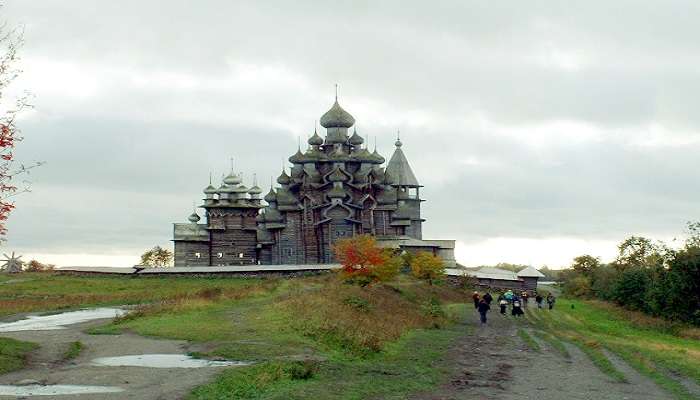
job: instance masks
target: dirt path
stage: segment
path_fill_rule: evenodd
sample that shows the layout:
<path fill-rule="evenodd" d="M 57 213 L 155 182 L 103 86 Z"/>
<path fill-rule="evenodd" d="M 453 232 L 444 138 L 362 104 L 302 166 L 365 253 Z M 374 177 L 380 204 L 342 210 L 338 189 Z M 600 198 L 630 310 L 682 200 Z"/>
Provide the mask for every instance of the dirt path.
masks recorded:
<path fill-rule="evenodd" d="M 540 353 L 529 349 L 517 335 L 518 328 L 528 328 L 523 321 L 515 321 L 512 316 L 504 317 L 497 312 L 489 312 L 489 323 L 481 326 L 477 313 L 471 309 L 464 327 L 471 333 L 465 334 L 454 346 L 449 360 L 455 372 L 449 381 L 430 393 L 421 393 L 411 398 L 415 400 L 459 400 L 463 399 L 542 400 L 620 400 L 624 399 L 647 400 L 671 400 L 671 396 L 618 359 L 614 360 L 630 383 L 617 383 L 597 369 L 583 352 L 574 346 L 567 346 L 571 356 L 568 360 L 556 350 L 548 347 L 546 343 L 538 342 L 541 348 Z"/>
<path fill-rule="evenodd" d="M 222 367 L 200 368 L 157 368 L 135 367 L 108 367 L 92 365 L 91 361 L 96 358 L 128 355 L 151 354 L 184 354 L 192 350 L 185 341 L 163 340 L 152 339 L 128 333 L 117 335 L 88 335 L 82 332 L 87 328 L 103 324 L 109 320 L 98 320 L 70 326 L 66 329 L 49 331 L 32 331 L 0 333 L 1 336 L 39 343 L 41 347 L 31 355 L 28 368 L 0 376 L 0 385 L 11 385 L 23 380 L 34 380 L 47 385 L 59 384 L 72 385 L 115 386 L 125 389 L 125 392 L 109 394 L 91 394 L 36 397 L 43 399 L 66 399 L 71 398 L 104 400 L 129 399 L 180 399 L 187 395 L 193 387 L 205 383 L 222 371 Z M 83 343 L 84 349 L 78 357 L 64 362 L 63 357 L 71 342 L 79 341 Z M 0 399 L 14 397 L 0 395 Z"/>

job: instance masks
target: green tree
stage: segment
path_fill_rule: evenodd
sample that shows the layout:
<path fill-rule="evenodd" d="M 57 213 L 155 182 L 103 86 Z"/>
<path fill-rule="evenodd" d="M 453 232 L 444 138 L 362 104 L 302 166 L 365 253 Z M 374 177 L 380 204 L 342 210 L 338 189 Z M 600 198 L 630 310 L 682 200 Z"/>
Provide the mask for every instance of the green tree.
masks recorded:
<path fill-rule="evenodd" d="M 574 258 L 571 268 L 575 271 L 586 276 L 590 276 L 599 268 L 601 264 L 599 258 L 591 256 L 586 254 Z"/>
<path fill-rule="evenodd" d="M 443 261 L 440 257 L 429 252 L 419 252 L 412 260 L 410 265 L 413 276 L 419 279 L 426 280 L 431 286 L 435 280 L 444 277 L 445 273 L 445 266 Z"/>
<path fill-rule="evenodd" d="M 623 241 L 618 247 L 618 256 L 615 262 L 617 268 L 623 270 L 632 267 L 648 267 L 666 263 L 673 253 L 662 242 L 654 242 L 648 238 L 636 236 L 631 236 Z"/>
<path fill-rule="evenodd" d="M 688 237 L 686 241 L 686 249 L 693 248 L 700 248 L 700 221 L 693 222 L 687 222 L 687 231 Z"/>
<path fill-rule="evenodd" d="M 667 273 L 666 282 L 667 287 L 665 292 L 666 298 L 664 315 L 670 319 L 687 321 L 700 326 L 700 247 L 692 247 L 685 250 L 678 252 L 671 262 Z"/>
<path fill-rule="evenodd" d="M 173 257 L 173 253 L 169 250 L 163 248 L 159 246 L 156 246 L 151 249 L 145 252 L 141 256 L 141 265 L 156 267 L 165 267 L 172 266 Z"/>

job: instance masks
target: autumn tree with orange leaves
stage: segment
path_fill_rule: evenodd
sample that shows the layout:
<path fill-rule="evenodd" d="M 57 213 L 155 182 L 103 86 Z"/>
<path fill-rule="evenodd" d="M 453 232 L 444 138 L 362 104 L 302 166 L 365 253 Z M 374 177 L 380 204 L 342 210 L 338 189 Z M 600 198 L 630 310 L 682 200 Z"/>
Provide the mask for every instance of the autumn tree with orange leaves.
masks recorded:
<path fill-rule="evenodd" d="M 340 262 L 342 266 L 340 272 L 341 276 L 348 281 L 364 287 L 373 283 L 388 281 L 397 275 L 401 266 L 402 262 L 401 258 L 394 255 L 391 250 L 378 247 L 375 238 L 369 235 L 360 235 L 351 238 L 339 240 L 333 247 L 336 259 Z"/>
<path fill-rule="evenodd" d="M 8 100 L 8 88 L 21 72 L 17 65 L 19 60 L 18 51 L 23 43 L 22 31 L 18 29 L 9 29 L 3 23 L 0 27 L 0 238 L 4 238 L 7 231 L 5 223 L 10 213 L 15 207 L 12 197 L 20 193 L 29 191 L 28 182 L 22 182 L 23 187 L 18 187 L 13 181 L 18 175 L 27 174 L 29 170 L 43 163 L 38 162 L 30 165 L 15 165 L 14 148 L 22 139 L 16 126 L 16 119 L 21 112 L 31 106 L 29 102 L 30 95 L 26 93 L 19 96 L 13 96 Z"/>

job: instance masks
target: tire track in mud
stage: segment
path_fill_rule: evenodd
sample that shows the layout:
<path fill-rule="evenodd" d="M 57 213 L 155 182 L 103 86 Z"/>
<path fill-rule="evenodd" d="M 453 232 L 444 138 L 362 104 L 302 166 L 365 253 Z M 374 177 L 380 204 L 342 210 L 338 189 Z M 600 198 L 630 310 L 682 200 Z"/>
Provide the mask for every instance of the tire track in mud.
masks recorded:
<path fill-rule="evenodd" d="M 647 400 L 672 400 L 672 396 L 658 387 L 655 383 L 628 366 L 623 370 L 633 384 L 616 382 L 601 372 L 579 348 L 569 344 L 565 345 L 571 358 L 564 357 L 559 350 L 553 348 L 547 343 L 537 340 L 541 348 L 540 352 L 531 350 L 517 335 L 517 328 L 527 328 L 524 320 L 516 320 L 512 317 L 490 312 L 488 324 L 481 326 L 477 312 L 470 310 L 465 322 L 465 335 L 457 340 L 446 359 L 453 371 L 452 376 L 435 390 L 414 395 L 411 400 L 470 400 L 475 399 L 532 400 L 617 400 L 624 399 Z"/>

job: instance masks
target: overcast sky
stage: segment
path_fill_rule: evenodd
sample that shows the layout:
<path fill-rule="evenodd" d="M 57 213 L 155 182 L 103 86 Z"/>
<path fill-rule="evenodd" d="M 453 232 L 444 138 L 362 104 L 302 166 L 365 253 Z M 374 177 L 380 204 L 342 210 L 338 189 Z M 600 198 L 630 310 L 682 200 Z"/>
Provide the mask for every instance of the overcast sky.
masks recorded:
<path fill-rule="evenodd" d="M 24 73 L 14 89 L 32 91 L 36 108 L 19 122 L 25 137 L 16 154 L 23 161 L 42 160 L 48 163 L 30 175 L 34 191 L 17 198 L 5 248 L 61 265 L 133 265 L 142 251 L 157 244 L 171 246 L 172 222 L 184 222 L 207 183 L 210 170 L 218 180 L 233 156 L 249 187 L 254 172 L 266 188 L 271 175 L 278 176 L 283 161 L 296 151 L 297 137 L 305 138 L 333 100 L 334 83 L 340 84 L 340 103 L 356 118 L 358 133 L 368 135 L 387 159 L 391 154 L 396 131 L 400 129 L 405 151 L 423 188 L 424 238 L 457 239 L 457 260 L 469 266 L 502 261 L 554 266 L 567 265 L 574 256 L 587 252 L 610 260 L 619 241 L 634 233 L 667 240 L 682 234 L 686 221 L 700 219 L 700 3 L 696 1 L 595 1 L 563 2 L 405 1 L 289 2 L 185 1 L 6 0 L 0 17 L 11 25 L 24 25 L 26 44 L 22 51 Z"/>

